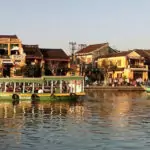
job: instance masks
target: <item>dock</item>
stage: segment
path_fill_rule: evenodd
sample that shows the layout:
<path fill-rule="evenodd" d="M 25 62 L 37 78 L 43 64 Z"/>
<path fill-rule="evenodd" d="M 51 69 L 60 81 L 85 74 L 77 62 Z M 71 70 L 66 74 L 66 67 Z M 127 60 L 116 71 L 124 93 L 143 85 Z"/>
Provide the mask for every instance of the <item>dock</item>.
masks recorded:
<path fill-rule="evenodd" d="M 145 91 L 142 87 L 138 86 L 137 87 L 131 86 L 118 86 L 114 87 L 110 86 L 88 86 L 90 87 L 85 87 L 85 90 L 94 90 L 109 91 L 113 90 L 116 91 Z"/>

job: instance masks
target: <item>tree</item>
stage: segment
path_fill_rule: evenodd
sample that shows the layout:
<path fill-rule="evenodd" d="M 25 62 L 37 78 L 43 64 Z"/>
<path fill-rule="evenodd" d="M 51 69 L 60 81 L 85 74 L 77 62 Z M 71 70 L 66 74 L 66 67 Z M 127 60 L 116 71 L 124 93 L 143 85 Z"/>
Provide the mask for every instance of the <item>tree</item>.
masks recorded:
<path fill-rule="evenodd" d="M 51 71 L 52 75 L 56 75 L 57 73 L 58 68 L 59 66 L 59 62 L 53 61 L 49 61 L 48 64 L 48 69 Z"/>
<path fill-rule="evenodd" d="M 105 59 L 103 60 L 102 61 L 101 66 L 104 76 L 104 85 L 107 85 L 108 77 L 108 71 L 112 71 L 114 75 L 115 70 L 117 69 L 117 65 L 113 63 L 114 62 L 107 60 L 109 59 Z"/>
<path fill-rule="evenodd" d="M 23 72 L 24 76 L 29 77 L 40 77 L 41 75 L 41 69 L 40 64 L 36 63 L 38 64 L 33 65 L 31 64 L 27 64 L 27 65 L 23 67 Z"/>

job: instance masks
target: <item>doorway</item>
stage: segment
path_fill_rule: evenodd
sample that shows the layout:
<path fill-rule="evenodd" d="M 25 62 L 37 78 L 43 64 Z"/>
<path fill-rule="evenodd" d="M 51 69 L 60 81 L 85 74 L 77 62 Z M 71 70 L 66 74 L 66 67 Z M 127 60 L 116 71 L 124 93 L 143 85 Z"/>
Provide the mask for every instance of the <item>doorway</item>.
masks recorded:
<path fill-rule="evenodd" d="M 3 76 L 6 77 L 10 77 L 10 73 L 11 67 L 10 65 L 4 65 L 3 68 Z"/>
<path fill-rule="evenodd" d="M 143 72 L 141 71 L 135 71 L 133 75 L 134 80 L 138 79 L 139 78 L 143 78 Z"/>

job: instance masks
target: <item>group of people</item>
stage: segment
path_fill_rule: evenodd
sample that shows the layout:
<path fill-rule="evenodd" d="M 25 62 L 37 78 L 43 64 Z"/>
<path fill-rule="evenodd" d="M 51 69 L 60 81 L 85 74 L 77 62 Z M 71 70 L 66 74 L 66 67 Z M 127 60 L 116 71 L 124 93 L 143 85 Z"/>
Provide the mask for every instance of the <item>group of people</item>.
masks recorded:
<path fill-rule="evenodd" d="M 118 77 L 114 78 L 110 77 L 105 81 L 101 82 L 101 83 L 97 81 L 95 81 L 91 83 L 89 77 L 86 76 L 85 79 L 85 85 L 87 86 L 92 85 L 106 85 L 114 87 L 117 86 L 140 86 L 141 84 L 145 84 L 144 85 L 148 83 L 148 80 L 145 79 L 144 81 L 141 77 L 138 77 L 134 79 L 120 77 L 116 78 Z"/>
<path fill-rule="evenodd" d="M 140 86 L 141 84 L 145 84 L 147 81 L 146 80 L 142 81 L 144 80 L 140 77 L 135 79 L 131 79 L 127 78 L 123 79 L 121 76 L 120 78 L 116 78 L 112 79 L 114 78 L 109 78 L 108 81 L 108 85 L 111 86 L 115 87 L 116 86 L 120 86 L 124 85 L 131 86 Z"/>

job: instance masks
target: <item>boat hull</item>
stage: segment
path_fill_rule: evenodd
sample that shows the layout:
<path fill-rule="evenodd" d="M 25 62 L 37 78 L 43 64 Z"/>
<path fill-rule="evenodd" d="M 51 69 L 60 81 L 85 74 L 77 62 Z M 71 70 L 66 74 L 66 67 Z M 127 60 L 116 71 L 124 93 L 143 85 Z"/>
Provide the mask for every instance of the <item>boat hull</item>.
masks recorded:
<path fill-rule="evenodd" d="M 33 94 L 36 96 L 34 98 L 32 93 L 0 93 L 0 101 L 12 101 L 13 99 L 13 95 L 15 94 L 19 96 L 19 100 L 25 101 L 28 100 L 28 101 L 31 100 L 46 101 L 69 101 L 67 100 L 72 101 L 77 100 L 79 98 L 85 96 L 85 93 L 75 93 L 77 94 L 63 93 L 55 94 L 43 93 L 39 94 L 37 93 Z"/>
<path fill-rule="evenodd" d="M 148 93 L 150 93 L 150 87 L 148 86 L 141 85 L 142 88 Z"/>

